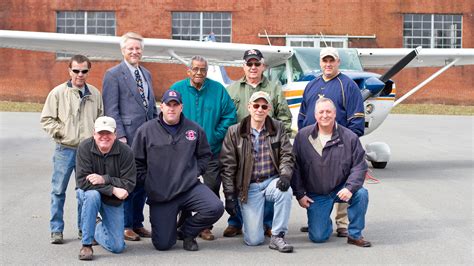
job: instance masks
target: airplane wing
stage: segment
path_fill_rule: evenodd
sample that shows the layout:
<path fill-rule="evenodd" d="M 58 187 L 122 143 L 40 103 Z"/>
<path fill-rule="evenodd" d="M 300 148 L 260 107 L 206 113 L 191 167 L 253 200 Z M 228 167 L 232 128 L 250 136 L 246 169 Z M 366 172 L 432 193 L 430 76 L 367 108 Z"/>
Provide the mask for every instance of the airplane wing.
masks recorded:
<path fill-rule="evenodd" d="M 142 61 L 166 63 L 187 63 L 193 55 L 200 55 L 206 57 L 210 64 L 214 64 L 226 66 L 241 66 L 243 61 L 242 57 L 245 50 L 252 49 L 259 49 L 264 54 L 266 64 L 272 67 L 283 63 L 294 54 L 292 47 L 245 44 L 187 41 L 150 38 L 144 38 L 145 47 Z M 21 31 L 0 30 L 0 47 L 39 51 L 65 53 L 77 53 L 100 59 L 112 59 L 121 60 L 122 56 L 119 49 L 120 37 L 112 36 L 87 35 Z M 407 67 L 425 67 L 444 66 L 457 59 L 456 65 L 474 65 L 474 49 L 421 49 L 416 59 L 411 62 Z M 357 51 L 364 68 L 388 68 L 392 66 L 401 58 L 413 50 L 402 48 L 358 48 Z"/>
<path fill-rule="evenodd" d="M 143 61 L 167 63 L 180 63 L 189 62 L 190 58 L 195 55 L 199 55 L 203 56 L 208 60 L 210 64 L 215 64 L 227 66 L 240 66 L 243 62 L 242 58 L 245 51 L 251 49 L 258 49 L 264 54 L 266 64 L 270 66 L 278 65 L 284 63 L 293 53 L 291 47 L 227 43 L 206 42 L 173 40 L 167 39 L 145 38 L 144 43 L 145 47 L 143 55 Z M 45 32 L 36 32 L 20 31 L 0 30 L 0 47 L 7 48 L 63 53 L 77 53 L 100 59 L 112 59 L 121 60 L 122 56 L 119 49 L 120 37 L 111 36 L 51 33 Z"/>
<path fill-rule="evenodd" d="M 457 59 L 459 59 L 454 65 L 474 65 L 474 49 L 469 48 L 467 49 L 433 49 L 423 48 L 418 53 L 417 57 L 405 67 L 440 67 L 448 64 Z M 357 48 L 358 55 L 364 68 L 388 68 L 394 65 L 399 60 L 414 49 L 400 48 Z"/>

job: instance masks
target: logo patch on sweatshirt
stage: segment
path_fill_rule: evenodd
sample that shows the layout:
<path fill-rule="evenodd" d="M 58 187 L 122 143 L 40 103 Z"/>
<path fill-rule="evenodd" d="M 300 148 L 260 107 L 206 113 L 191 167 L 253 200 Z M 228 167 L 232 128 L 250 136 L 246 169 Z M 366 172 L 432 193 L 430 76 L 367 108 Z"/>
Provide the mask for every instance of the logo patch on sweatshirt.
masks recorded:
<path fill-rule="evenodd" d="M 196 140 L 197 136 L 197 135 L 196 131 L 192 130 L 189 130 L 185 132 L 186 139 L 190 141 Z"/>

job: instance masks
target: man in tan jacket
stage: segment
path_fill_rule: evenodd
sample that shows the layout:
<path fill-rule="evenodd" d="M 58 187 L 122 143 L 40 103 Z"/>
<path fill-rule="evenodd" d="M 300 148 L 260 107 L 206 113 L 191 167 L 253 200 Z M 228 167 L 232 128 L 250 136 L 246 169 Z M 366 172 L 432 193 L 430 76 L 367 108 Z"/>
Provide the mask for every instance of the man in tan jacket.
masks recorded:
<path fill-rule="evenodd" d="M 52 189 L 51 196 L 51 217 L 50 221 L 51 241 L 52 244 L 63 244 L 63 231 L 64 227 L 63 212 L 65 200 L 65 194 L 70 177 L 75 165 L 76 149 L 80 141 L 92 136 L 94 128 L 94 122 L 98 117 L 103 115 L 103 103 L 98 89 L 86 82 L 91 66 L 90 60 L 86 57 L 82 55 L 74 55 L 69 62 L 69 74 L 71 79 L 55 87 L 49 94 L 45 102 L 41 115 L 41 124 L 43 128 L 53 139 L 56 143 L 53 159 Z M 78 228 L 80 228 L 80 212 L 81 206 L 78 206 Z M 83 236 L 80 229 L 79 237 Z"/>

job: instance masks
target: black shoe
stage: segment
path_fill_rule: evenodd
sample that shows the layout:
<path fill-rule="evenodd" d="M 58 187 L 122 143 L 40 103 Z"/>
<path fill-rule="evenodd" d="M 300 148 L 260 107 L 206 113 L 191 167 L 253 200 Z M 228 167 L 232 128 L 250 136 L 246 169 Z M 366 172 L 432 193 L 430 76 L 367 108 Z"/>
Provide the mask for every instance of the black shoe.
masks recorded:
<path fill-rule="evenodd" d="M 196 238 L 190 237 L 185 237 L 183 243 L 183 249 L 187 250 L 188 251 L 197 251 L 198 249 L 198 245 L 195 239 Z"/>
<path fill-rule="evenodd" d="M 308 226 L 303 226 L 300 228 L 300 232 L 308 232 Z"/>
<path fill-rule="evenodd" d="M 184 234 L 181 229 L 177 229 L 177 235 L 176 233 L 177 239 L 178 240 L 184 240 Z"/>

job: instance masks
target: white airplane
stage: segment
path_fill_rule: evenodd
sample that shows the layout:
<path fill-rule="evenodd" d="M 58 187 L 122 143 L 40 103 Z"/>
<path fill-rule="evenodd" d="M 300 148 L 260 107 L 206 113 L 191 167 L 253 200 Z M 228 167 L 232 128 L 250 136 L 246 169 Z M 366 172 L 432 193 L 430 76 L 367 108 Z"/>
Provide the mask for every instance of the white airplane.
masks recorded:
<path fill-rule="evenodd" d="M 373 48 L 339 49 L 341 60 L 340 70 L 354 80 L 359 86 L 365 102 L 365 135 L 369 134 L 379 127 L 387 117 L 391 109 L 421 88 L 429 82 L 452 66 L 467 65 L 474 65 L 474 49 L 419 49 L 395 49 Z M 222 66 L 242 66 L 243 62 L 242 56 L 245 50 L 258 49 L 263 53 L 267 67 L 266 75 L 269 79 L 281 82 L 284 92 L 293 115 L 293 128 L 296 129 L 298 113 L 304 89 L 307 83 L 316 77 L 320 71 L 319 62 L 319 48 L 301 48 L 282 46 L 272 46 L 249 44 L 185 41 L 165 39 L 145 38 L 144 45 L 143 61 L 165 63 L 188 64 L 191 57 L 195 55 L 205 56 L 211 66 L 207 76 L 228 85 L 230 81 L 223 70 Z M 119 47 L 120 37 L 112 36 L 84 35 L 18 31 L 0 30 L 0 47 L 61 53 L 77 53 L 100 59 L 122 59 Z M 396 91 L 394 82 L 390 79 L 404 67 L 442 67 L 438 71 L 400 98 L 395 101 Z M 387 144 L 380 142 L 366 144 L 367 158 L 372 164 L 374 168 L 385 168 L 390 158 L 390 149 Z M 364 68 L 391 68 L 383 75 L 364 71 Z"/>

